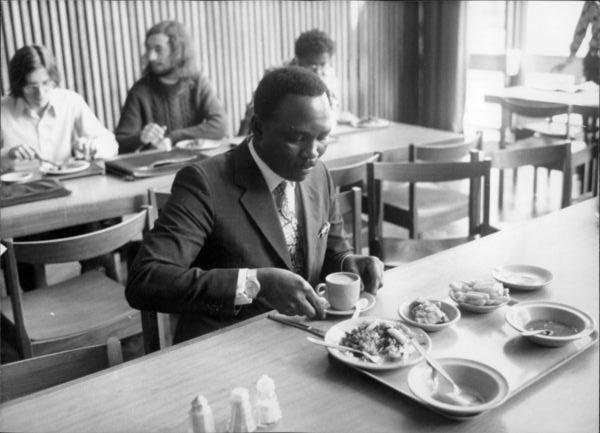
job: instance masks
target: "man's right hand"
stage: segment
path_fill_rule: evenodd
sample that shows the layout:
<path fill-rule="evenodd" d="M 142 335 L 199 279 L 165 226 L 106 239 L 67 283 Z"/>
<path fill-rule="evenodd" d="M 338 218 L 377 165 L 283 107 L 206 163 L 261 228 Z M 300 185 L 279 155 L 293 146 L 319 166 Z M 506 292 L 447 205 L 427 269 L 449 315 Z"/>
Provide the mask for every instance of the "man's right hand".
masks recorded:
<path fill-rule="evenodd" d="M 323 305 L 319 297 L 307 281 L 300 276 L 288 270 L 276 268 L 259 268 L 257 271 L 257 278 L 260 283 L 261 288 L 259 294 L 263 298 L 280 313 L 288 315 L 305 315 L 309 318 L 325 319 L 325 313 Z"/>
<path fill-rule="evenodd" d="M 31 160 L 36 159 L 37 154 L 35 150 L 31 147 L 27 145 L 18 145 L 11 148 L 7 151 L 7 155 L 8 159 L 17 160 Z"/>
<path fill-rule="evenodd" d="M 140 140 L 145 144 L 150 144 L 155 145 L 163 139 L 166 130 L 166 126 L 161 126 L 155 123 L 148 123 L 142 130 L 140 134 Z"/>

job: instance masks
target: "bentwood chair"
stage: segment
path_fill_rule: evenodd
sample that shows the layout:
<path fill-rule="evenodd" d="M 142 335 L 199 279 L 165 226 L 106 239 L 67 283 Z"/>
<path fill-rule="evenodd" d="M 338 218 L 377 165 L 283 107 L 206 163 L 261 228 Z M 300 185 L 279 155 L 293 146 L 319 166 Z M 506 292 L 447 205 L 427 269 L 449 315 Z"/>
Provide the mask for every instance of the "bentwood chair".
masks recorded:
<path fill-rule="evenodd" d="M 117 365 L 123 362 L 122 350 L 120 341 L 114 337 L 110 337 L 105 344 L 84 347 L 41 356 L 1 365 L 0 367 L 1 401 L 3 402 L 69 381 L 76 379 L 112 366 Z"/>
<path fill-rule="evenodd" d="M 3 240 L 7 250 L 3 256 L 6 287 L 9 299 L 3 299 L 1 309 L 3 317 L 14 332 L 16 343 L 22 357 L 27 358 L 105 342 L 110 337 L 125 338 L 142 332 L 139 312 L 128 305 L 124 295 L 124 286 L 98 270 L 93 270 L 59 283 L 25 292 L 21 291 L 16 261 L 35 264 L 72 262 L 99 256 L 115 250 L 141 234 L 149 225 L 150 210 L 146 208 L 140 212 L 125 218 L 121 223 L 93 232 L 71 237 L 41 241 L 15 242 L 11 239 Z"/>
<path fill-rule="evenodd" d="M 470 153 L 470 161 L 436 162 L 377 162 L 368 164 L 369 232 L 369 245 L 370 253 L 380 258 L 388 269 L 461 244 L 489 233 L 489 181 L 491 164 L 489 160 L 481 160 L 481 153 L 473 149 Z M 408 183 L 457 181 L 469 179 L 468 218 L 468 235 L 460 238 L 432 239 L 403 239 L 391 237 L 384 237 L 383 230 L 384 203 L 382 197 L 382 182 L 401 182 Z M 409 211 L 415 216 L 419 204 L 413 197 L 409 202 Z M 408 151 L 414 155 L 415 148 L 412 144 Z"/>
<path fill-rule="evenodd" d="M 141 311 L 142 326 L 142 330 L 145 352 L 150 353 L 173 345 L 173 340 L 179 316 L 178 314 L 164 313 L 147 310 Z M 148 190 L 148 196 L 151 212 L 150 219 L 152 228 L 159 213 L 165 206 L 170 196 L 170 192 L 156 190 L 152 188 Z"/>
<path fill-rule="evenodd" d="M 420 238 L 423 232 L 444 226 L 454 221 L 460 220 L 468 216 L 468 191 L 464 191 L 464 186 L 454 183 L 435 183 L 423 182 L 416 185 L 412 183 L 405 184 L 385 181 L 382 184 L 382 198 L 384 205 L 384 221 L 408 229 L 410 239 Z M 481 141 L 481 132 L 473 141 L 466 141 L 462 138 L 448 140 L 416 146 L 412 154 L 404 148 L 383 152 L 380 158 L 381 162 L 444 162 L 460 161 L 467 158 L 471 150 L 479 146 Z M 417 204 L 411 212 L 410 205 L 411 201 Z"/>

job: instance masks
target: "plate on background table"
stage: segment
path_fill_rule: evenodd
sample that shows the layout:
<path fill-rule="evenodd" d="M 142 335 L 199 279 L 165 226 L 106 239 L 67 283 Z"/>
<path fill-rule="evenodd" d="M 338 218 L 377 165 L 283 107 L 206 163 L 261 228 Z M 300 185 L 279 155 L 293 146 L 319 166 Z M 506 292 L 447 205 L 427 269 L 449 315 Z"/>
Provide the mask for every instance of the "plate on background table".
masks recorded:
<path fill-rule="evenodd" d="M 520 290 L 535 290 L 540 289 L 548 285 L 553 279 L 553 274 L 548 270 L 538 266 L 519 264 L 514 265 L 508 265 L 493 269 L 492 272 L 493 277 L 507 287 Z"/>
<path fill-rule="evenodd" d="M 218 148 L 225 142 L 221 140 L 201 139 L 189 139 L 187 140 L 183 140 L 176 143 L 175 147 L 183 149 L 198 150 L 208 150 Z"/>
<path fill-rule="evenodd" d="M 11 172 L 0 175 L 0 181 L 6 183 L 24 183 L 33 178 L 33 173 L 26 171 L 17 171 L 15 172 Z"/>
<path fill-rule="evenodd" d="M 333 344 L 341 344 L 341 340 L 346 334 L 364 323 L 383 322 L 393 325 L 397 327 L 398 325 L 408 328 L 427 353 L 431 350 L 431 340 L 427 334 L 421 329 L 407 326 L 398 321 L 378 318 L 376 317 L 358 317 L 360 318 L 345 320 L 334 325 L 325 333 L 324 341 Z M 407 357 L 396 360 L 387 360 L 379 364 L 367 361 L 346 352 L 331 348 L 327 348 L 330 354 L 335 358 L 347 364 L 357 367 L 372 370 L 391 370 L 413 365 L 421 361 L 424 357 L 411 345 L 411 350 Z"/>
<path fill-rule="evenodd" d="M 376 301 L 375 296 L 367 292 L 363 291 L 360 295 L 359 299 L 363 299 L 363 298 L 367 300 L 367 305 L 360 311 L 363 312 L 368 311 L 375 305 Z M 336 316 L 345 316 L 352 315 L 355 311 L 354 307 L 348 310 L 337 310 L 330 308 L 324 310 L 328 314 Z"/>
<path fill-rule="evenodd" d="M 64 163 L 59 167 L 46 163 L 42 163 L 40 167 L 40 171 L 44 174 L 49 175 L 62 175 L 75 173 L 83 171 L 90 167 L 90 162 L 81 160 L 72 160 Z"/>

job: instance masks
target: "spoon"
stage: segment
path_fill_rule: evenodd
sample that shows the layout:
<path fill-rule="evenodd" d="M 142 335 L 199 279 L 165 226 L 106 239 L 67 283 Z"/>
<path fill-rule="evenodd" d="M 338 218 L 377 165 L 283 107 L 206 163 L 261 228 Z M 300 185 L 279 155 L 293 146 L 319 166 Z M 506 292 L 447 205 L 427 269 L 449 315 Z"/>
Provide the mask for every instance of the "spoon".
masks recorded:
<path fill-rule="evenodd" d="M 368 300 L 364 298 L 360 298 L 356 303 L 355 306 L 355 310 L 352 315 L 351 319 L 357 319 L 360 314 L 368 305 Z"/>
<path fill-rule="evenodd" d="M 383 362 L 383 359 L 379 356 L 371 354 L 365 351 L 352 348 L 349 347 L 326 342 L 321 340 L 318 340 L 312 337 L 307 337 L 307 340 L 315 344 L 331 348 L 340 350 L 359 354 L 372 363 L 379 364 Z"/>
<path fill-rule="evenodd" d="M 537 330 L 527 330 L 521 331 L 521 335 L 524 336 L 544 335 L 549 336 L 553 335 L 552 331 L 551 331 L 544 329 L 539 329 Z"/>
<path fill-rule="evenodd" d="M 469 401 L 461 396 L 462 390 L 440 364 L 429 356 L 427 353 L 415 339 L 394 328 L 391 328 L 386 331 L 401 343 L 404 345 L 411 343 L 423 357 L 430 366 L 452 386 L 453 399 L 463 405 L 468 405 Z"/>

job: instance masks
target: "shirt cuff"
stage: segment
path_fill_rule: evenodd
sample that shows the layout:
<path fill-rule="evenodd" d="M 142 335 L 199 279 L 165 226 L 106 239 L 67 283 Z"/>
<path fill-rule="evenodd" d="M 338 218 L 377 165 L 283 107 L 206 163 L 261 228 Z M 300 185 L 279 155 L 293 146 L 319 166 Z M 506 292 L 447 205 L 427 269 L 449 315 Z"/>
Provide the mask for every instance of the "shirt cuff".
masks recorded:
<path fill-rule="evenodd" d="M 245 295 L 245 285 L 247 276 L 248 268 L 240 268 L 238 274 L 235 293 L 234 302 L 234 306 L 239 306 L 248 304 L 252 301 Z"/>

